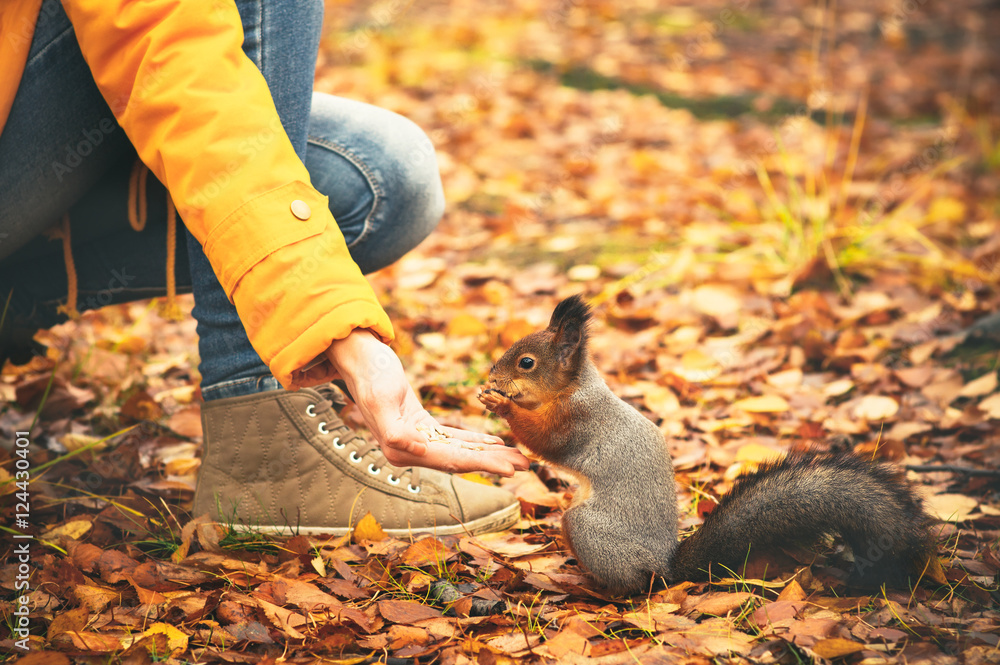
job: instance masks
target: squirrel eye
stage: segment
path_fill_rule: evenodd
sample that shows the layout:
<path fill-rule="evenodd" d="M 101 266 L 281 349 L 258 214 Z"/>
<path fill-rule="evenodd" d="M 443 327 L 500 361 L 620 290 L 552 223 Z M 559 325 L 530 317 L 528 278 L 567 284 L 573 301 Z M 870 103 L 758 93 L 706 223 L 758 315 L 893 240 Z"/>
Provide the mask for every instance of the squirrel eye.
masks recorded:
<path fill-rule="evenodd" d="M 519 367 L 523 369 L 530 369 L 534 366 L 535 362 L 533 358 L 526 356 L 521 358 L 518 364 Z"/>

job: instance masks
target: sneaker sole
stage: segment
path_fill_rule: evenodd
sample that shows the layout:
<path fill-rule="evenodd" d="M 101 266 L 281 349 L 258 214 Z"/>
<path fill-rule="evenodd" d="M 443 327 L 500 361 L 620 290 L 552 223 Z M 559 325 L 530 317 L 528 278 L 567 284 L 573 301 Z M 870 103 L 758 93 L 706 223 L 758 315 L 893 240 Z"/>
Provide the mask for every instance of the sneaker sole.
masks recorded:
<path fill-rule="evenodd" d="M 469 522 L 450 525 L 434 525 L 423 527 L 413 527 L 402 529 L 382 528 L 388 536 L 401 537 L 419 534 L 428 534 L 440 536 L 465 533 L 472 535 L 502 531 L 514 525 L 520 518 L 520 503 L 517 502 L 501 510 Z M 287 536 L 295 535 L 318 536 L 341 536 L 349 533 L 354 529 L 341 527 L 320 527 L 300 526 L 294 529 L 288 526 L 254 525 L 232 524 L 232 528 L 238 532 L 249 532 Z"/>

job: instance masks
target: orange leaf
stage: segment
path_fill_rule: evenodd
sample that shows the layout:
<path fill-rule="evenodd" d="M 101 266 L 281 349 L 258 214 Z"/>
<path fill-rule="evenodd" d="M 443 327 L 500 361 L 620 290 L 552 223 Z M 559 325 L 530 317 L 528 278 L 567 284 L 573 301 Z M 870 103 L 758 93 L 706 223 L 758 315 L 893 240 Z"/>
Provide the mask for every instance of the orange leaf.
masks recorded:
<path fill-rule="evenodd" d="M 388 537 L 377 520 L 376 520 L 369 511 L 357 524 L 354 529 L 353 534 L 354 541 L 358 543 L 362 541 L 381 541 Z"/>

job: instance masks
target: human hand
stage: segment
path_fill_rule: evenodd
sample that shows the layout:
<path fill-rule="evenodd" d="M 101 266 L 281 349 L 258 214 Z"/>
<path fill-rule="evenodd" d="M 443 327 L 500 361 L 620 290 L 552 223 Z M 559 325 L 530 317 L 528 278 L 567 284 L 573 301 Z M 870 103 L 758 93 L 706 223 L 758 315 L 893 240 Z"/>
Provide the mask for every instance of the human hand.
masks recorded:
<path fill-rule="evenodd" d="M 421 466 L 452 472 L 487 471 L 510 477 L 517 470 L 527 470 L 529 462 L 516 448 L 506 446 L 498 437 L 440 425 L 424 408 L 407 380 L 401 363 L 393 351 L 367 330 L 360 329 L 352 332 L 347 338 L 334 341 L 326 352 L 326 356 L 345 382 L 366 423 L 390 463 L 399 466 Z M 427 436 L 426 432 L 441 432 L 446 436 Z"/>

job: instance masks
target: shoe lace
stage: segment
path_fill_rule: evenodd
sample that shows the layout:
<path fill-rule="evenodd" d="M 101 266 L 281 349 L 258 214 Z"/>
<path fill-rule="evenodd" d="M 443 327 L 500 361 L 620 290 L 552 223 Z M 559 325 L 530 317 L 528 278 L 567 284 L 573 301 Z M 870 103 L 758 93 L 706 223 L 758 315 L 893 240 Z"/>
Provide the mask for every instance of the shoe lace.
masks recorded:
<path fill-rule="evenodd" d="M 315 389 L 323 398 L 311 406 L 311 412 L 307 408 L 307 415 L 313 417 L 323 413 L 333 412 L 334 420 L 320 423 L 319 431 L 321 435 L 334 435 L 333 445 L 339 449 L 347 445 L 355 445 L 348 458 L 353 462 L 360 463 L 368 456 L 375 452 L 368 467 L 369 472 L 377 476 L 385 466 L 389 469 L 388 481 L 393 485 L 397 485 L 405 475 L 407 479 L 407 487 L 411 493 L 420 493 L 420 467 L 405 467 L 401 468 L 391 465 L 377 443 L 369 442 L 348 427 L 337 414 L 347 403 L 340 392 L 329 386 L 321 386 Z M 332 428 L 325 427 L 331 424 L 336 426 Z"/>

